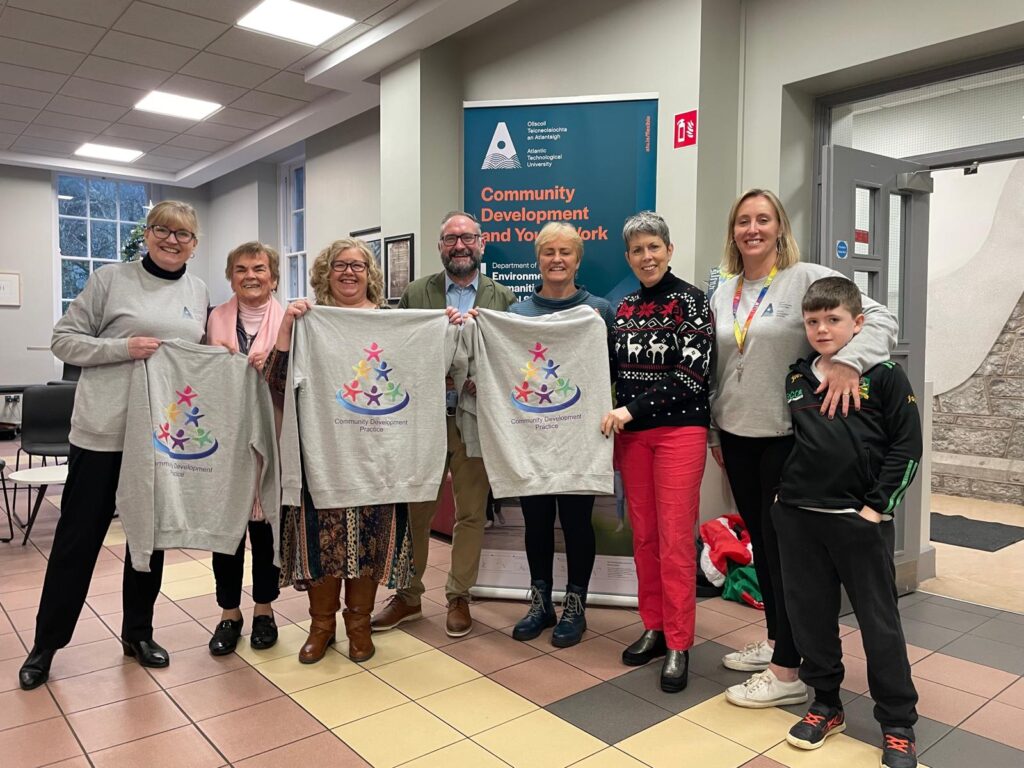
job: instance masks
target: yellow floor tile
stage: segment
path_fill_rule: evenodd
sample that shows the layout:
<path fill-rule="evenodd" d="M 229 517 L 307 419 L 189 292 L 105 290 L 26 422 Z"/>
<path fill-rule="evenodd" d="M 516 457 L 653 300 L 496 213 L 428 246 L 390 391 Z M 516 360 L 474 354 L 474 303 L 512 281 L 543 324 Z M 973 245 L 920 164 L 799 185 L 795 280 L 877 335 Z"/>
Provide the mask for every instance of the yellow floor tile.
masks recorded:
<path fill-rule="evenodd" d="M 432 646 L 400 630 L 394 630 L 382 633 L 373 633 L 372 638 L 375 649 L 374 657 L 362 664 L 363 668 L 374 669 L 431 650 Z"/>
<path fill-rule="evenodd" d="M 308 631 L 298 626 L 289 624 L 278 628 L 278 641 L 272 648 L 261 650 L 253 649 L 249 644 L 249 636 L 240 637 L 235 653 L 251 664 L 255 665 L 289 656 L 297 657 L 299 649 L 305 641 L 308 635 Z"/>
<path fill-rule="evenodd" d="M 332 650 L 328 651 L 320 662 L 313 664 L 303 664 L 298 661 L 297 652 L 274 660 L 256 664 L 255 669 L 284 692 L 291 694 L 318 686 L 356 674 L 362 671 L 360 667 L 343 655 Z"/>
<path fill-rule="evenodd" d="M 756 757 L 756 753 L 681 717 L 673 717 L 616 744 L 619 749 L 655 768 L 676 768 L 685 757 L 686 764 L 706 768 L 735 768 Z"/>
<path fill-rule="evenodd" d="M 598 752 L 606 747 L 605 743 L 544 710 L 536 711 L 477 735 L 473 739 L 486 749 L 516 768 L 562 768 Z M 678 751 L 675 756 L 678 765 L 679 756 L 687 753 Z"/>
<path fill-rule="evenodd" d="M 644 768 L 644 764 L 614 747 L 610 747 L 583 760 L 573 764 L 572 768 Z"/>
<path fill-rule="evenodd" d="M 207 571 L 207 575 L 190 578 L 170 583 L 164 583 L 161 588 L 161 592 L 170 599 L 176 601 L 215 593 L 215 582 L 212 572 Z"/>
<path fill-rule="evenodd" d="M 455 686 L 481 676 L 477 671 L 436 649 L 428 652 L 397 661 L 374 669 L 372 673 L 410 698 L 417 699 Z"/>
<path fill-rule="evenodd" d="M 108 531 L 103 541 L 103 546 L 114 546 L 126 543 L 127 539 L 123 530 L 120 526 L 114 527 L 113 524 Z"/>
<path fill-rule="evenodd" d="M 406 703 L 408 699 L 368 672 L 360 672 L 331 682 L 293 694 L 292 698 L 305 709 L 329 728 L 334 728 Z M 379 731 L 376 738 L 386 741 L 395 734 L 388 734 L 385 739 Z"/>
<path fill-rule="evenodd" d="M 463 735 L 414 703 L 411 702 L 338 728 L 333 731 L 374 767 L 389 768 L 427 754 L 463 739 Z"/>
<path fill-rule="evenodd" d="M 212 573 L 211 569 L 196 561 L 190 561 L 171 564 L 164 567 L 162 581 L 164 585 L 199 577 L 209 577 Z"/>
<path fill-rule="evenodd" d="M 779 708 L 749 709 L 738 707 L 729 703 L 723 694 L 682 712 L 680 716 L 759 753 L 764 752 L 783 741 L 790 728 L 799 720 L 797 716 Z"/>
<path fill-rule="evenodd" d="M 828 738 L 826 743 L 820 748 L 815 750 L 803 750 L 793 747 L 787 743 L 783 743 L 765 753 L 766 756 L 790 768 L 877 768 L 879 764 L 880 750 L 856 739 L 840 734 Z"/>
<path fill-rule="evenodd" d="M 506 768 L 506 764 L 474 742 L 467 739 L 423 756 L 405 764 L 402 768 Z"/>
<path fill-rule="evenodd" d="M 538 708 L 535 704 L 487 678 L 479 678 L 420 699 L 419 704 L 465 734 L 471 736 L 524 715 Z"/>

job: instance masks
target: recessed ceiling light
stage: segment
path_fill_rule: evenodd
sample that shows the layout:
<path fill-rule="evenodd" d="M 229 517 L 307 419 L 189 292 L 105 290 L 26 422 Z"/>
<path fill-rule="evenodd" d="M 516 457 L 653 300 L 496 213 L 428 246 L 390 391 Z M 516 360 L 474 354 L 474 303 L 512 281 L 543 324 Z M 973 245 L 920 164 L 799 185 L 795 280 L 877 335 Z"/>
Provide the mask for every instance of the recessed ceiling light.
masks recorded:
<path fill-rule="evenodd" d="M 333 37 L 356 22 L 353 19 L 290 0 L 266 0 L 237 22 L 238 26 L 258 32 L 288 39 L 315 46 Z"/>
<path fill-rule="evenodd" d="M 152 91 L 135 105 L 135 109 L 196 121 L 204 119 L 221 108 L 222 104 L 156 91 Z"/>
<path fill-rule="evenodd" d="M 79 156 L 126 162 L 132 162 L 140 157 L 145 153 L 139 150 L 89 143 L 85 143 L 75 151 L 75 155 Z"/>

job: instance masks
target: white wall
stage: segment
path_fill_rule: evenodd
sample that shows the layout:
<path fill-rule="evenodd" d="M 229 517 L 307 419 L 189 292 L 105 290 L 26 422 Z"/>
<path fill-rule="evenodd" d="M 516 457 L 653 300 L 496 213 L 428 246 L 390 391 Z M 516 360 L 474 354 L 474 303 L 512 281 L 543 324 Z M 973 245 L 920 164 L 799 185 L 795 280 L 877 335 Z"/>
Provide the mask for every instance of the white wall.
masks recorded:
<path fill-rule="evenodd" d="M 49 171 L 0 165 L 0 230 L 5 234 L 0 240 L 0 271 L 19 273 L 21 277 L 22 307 L 0 307 L 0 384 L 30 384 L 43 383 L 54 378 L 59 369 L 48 349 L 54 320 L 54 298 L 60 287 L 55 284 L 56 258 L 56 216 L 52 177 Z M 46 350 L 27 350 L 31 346 L 45 347 Z"/>
<path fill-rule="evenodd" d="M 745 27 L 741 137 L 741 178 L 743 187 L 762 186 L 780 190 L 803 248 L 807 250 L 812 196 L 813 104 L 814 96 L 1020 46 L 1024 7 L 1018 0 L 977 0 L 968 4 L 959 0 L 862 0 L 856 3 L 809 0 L 744 0 Z"/>
<path fill-rule="evenodd" d="M 373 109 L 306 140 L 306 238 L 309 267 L 318 252 L 335 240 L 346 237 L 353 231 L 381 226 L 380 144 L 379 109 Z"/>

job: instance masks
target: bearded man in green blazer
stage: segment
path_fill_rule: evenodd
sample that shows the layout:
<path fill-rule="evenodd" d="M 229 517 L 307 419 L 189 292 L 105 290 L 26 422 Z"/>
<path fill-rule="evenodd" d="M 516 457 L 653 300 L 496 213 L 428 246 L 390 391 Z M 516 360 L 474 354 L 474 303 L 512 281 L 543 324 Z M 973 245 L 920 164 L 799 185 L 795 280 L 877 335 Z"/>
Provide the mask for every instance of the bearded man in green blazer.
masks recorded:
<path fill-rule="evenodd" d="M 456 510 L 452 540 L 451 565 L 446 586 L 448 606 L 446 631 L 449 636 L 462 637 L 472 630 L 472 621 L 469 608 L 469 590 L 477 580 L 489 486 L 483 459 L 469 456 L 455 422 L 455 410 L 459 396 L 450 377 L 447 381 L 447 454 L 444 473 L 451 471 Z M 517 300 L 513 292 L 480 272 L 484 245 L 478 220 L 468 212 L 454 211 L 443 217 L 438 245 L 444 271 L 416 280 L 408 286 L 399 303 L 399 308 L 432 309 L 454 308 L 464 316 L 474 307 L 504 311 Z M 427 563 L 430 528 L 440 497 L 436 501 L 409 504 L 409 519 L 412 536 L 415 577 L 409 587 L 398 591 L 391 600 L 372 620 L 373 631 L 383 631 L 422 617 L 421 599 L 425 590 L 422 579 Z"/>

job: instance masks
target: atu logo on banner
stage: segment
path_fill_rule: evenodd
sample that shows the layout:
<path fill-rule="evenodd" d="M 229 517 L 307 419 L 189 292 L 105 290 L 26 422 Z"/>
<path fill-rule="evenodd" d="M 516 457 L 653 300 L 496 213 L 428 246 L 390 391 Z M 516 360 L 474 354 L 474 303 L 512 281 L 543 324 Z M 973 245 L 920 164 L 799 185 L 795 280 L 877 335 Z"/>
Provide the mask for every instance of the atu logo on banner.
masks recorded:
<path fill-rule="evenodd" d="M 697 144 L 697 110 L 692 110 L 687 112 L 675 115 L 674 122 L 674 148 L 680 148 Z"/>

